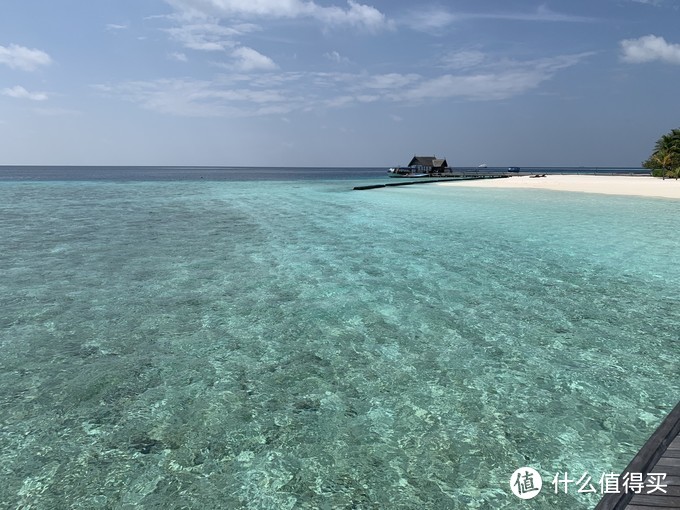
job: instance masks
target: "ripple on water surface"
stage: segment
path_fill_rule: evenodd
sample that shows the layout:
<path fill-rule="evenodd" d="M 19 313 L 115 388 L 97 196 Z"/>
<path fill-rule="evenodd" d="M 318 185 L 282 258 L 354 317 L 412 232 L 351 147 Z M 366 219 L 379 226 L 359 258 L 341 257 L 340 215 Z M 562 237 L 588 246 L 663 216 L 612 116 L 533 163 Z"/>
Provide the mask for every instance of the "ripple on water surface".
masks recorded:
<path fill-rule="evenodd" d="M 6 183 L 0 186 L 0 348 L 0 424 L 0 507 L 46 508 L 516 508 L 508 479 L 518 466 L 532 466 L 544 475 L 544 492 L 531 504 L 535 508 L 591 508 L 596 496 L 552 494 L 551 476 L 559 471 L 600 473 L 620 470 L 678 398 L 680 273 L 673 261 L 676 202 L 565 193 L 420 187 L 351 193 L 351 184 L 331 181 L 283 183 Z"/>

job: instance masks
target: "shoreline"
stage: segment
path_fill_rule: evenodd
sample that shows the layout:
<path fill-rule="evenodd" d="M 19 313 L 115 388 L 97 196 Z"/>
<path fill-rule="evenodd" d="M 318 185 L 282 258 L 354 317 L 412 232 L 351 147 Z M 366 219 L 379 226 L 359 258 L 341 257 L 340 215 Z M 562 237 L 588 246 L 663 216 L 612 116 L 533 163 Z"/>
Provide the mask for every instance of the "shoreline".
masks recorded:
<path fill-rule="evenodd" d="M 585 175 L 549 175 L 545 177 L 535 178 L 528 176 L 516 176 L 500 179 L 485 179 L 455 182 L 447 182 L 435 183 L 440 186 L 446 186 L 513 189 L 535 189 L 615 195 L 634 196 L 653 198 L 667 198 L 680 200 L 680 180 L 655 178 L 650 176 L 607 176 Z"/>

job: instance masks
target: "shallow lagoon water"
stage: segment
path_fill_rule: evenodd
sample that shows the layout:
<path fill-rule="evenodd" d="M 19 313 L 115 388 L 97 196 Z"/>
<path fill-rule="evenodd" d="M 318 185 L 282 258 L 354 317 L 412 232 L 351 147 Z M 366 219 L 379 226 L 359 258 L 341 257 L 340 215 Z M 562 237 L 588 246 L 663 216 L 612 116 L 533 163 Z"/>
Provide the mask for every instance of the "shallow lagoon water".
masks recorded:
<path fill-rule="evenodd" d="M 600 474 L 621 471 L 680 395 L 680 269 L 675 261 L 677 201 L 524 190 L 459 189 L 429 185 L 352 193 L 350 181 L 292 181 L 288 182 L 0 182 L 0 374 L 0 506 L 10 508 L 242 508 L 246 509 L 341 508 L 517 508 L 508 481 L 515 468 L 531 465 L 544 475 L 544 491 L 530 503 L 532 508 L 591 509 L 598 495 L 553 493 L 551 479 L 556 472 Z"/>

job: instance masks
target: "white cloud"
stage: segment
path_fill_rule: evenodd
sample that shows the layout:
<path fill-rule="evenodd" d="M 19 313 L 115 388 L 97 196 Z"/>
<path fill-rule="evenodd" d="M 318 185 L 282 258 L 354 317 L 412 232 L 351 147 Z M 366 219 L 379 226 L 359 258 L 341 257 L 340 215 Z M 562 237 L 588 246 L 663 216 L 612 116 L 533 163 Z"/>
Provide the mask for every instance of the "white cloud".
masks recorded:
<path fill-rule="evenodd" d="M 249 47 L 239 47 L 232 52 L 232 56 L 236 59 L 236 66 L 240 71 L 267 70 L 272 70 L 277 68 L 277 66 L 272 59 Z"/>
<path fill-rule="evenodd" d="M 429 80 L 424 80 L 416 86 L 399 92 L 393 96 L 393 100 L 420 102 L 427 100 L 451 98 L 461 98 L 473 100 L 502 100 L 525 92 L 534 88 L 549 77 L 543 73 L 537 72 L 509 72 L 463 75 L 454 75 L 448 74 Z"/>
<path fill-rule="evenodd" d="M 433 7 L 419 6 L 419 8 L 411 11 L 405 19 L 401 20 L 400 24 L 419 31 L 426 32 L 437 32 L 460 19 L 458 15 L 442 7 Z"/>
<path fill-rule="evenodd" d="M 357 82 L 362 86 L 371 89 L 389 90 L 402 89 L 422 79 L 422 77 L 416 74 L 409 74 L 389 73 L 387 74 L 373 75 Z"/>
<path fill-rule="evenodd" d="M 211 17 L 252 19 L 261 18 L 312 18 L 329 25 L 345 25 L 363 28 L 374 31 L 390 27 L 391 23 L 384 14 L 374 7 L 359 3 L 353 0 L 348 0 L 347 7 L 329 6 L 322 6 L 311 0 L 165 0 L 181 12 L 184 17 Z"/>
<path fill-rule="evenodd" d="M 680 44 L 675 44 L 667 42 L 663 37 L 652 35 L 649 35 L 634 39 L 621 40 L 620 44 L 622 51 L 622 60 L 631 63 L 643 63 L 655 61 L 659 61 L 674 64 L 680 64 Z"/>
<path fill-rule="evenodd" d="M 335 51 L 331 51 L 333 52 L 328 52 L 323 54 L 324 58 L 339 64 L 346 64 L 350 63 L 350 60 L 346 57 L 342 56 L 339 52 Z"/>
<path fill-rule="evenodd" d="M 234 117 L 270 115 L 283 116 L 295 111 L 307 112 L 333 108 L 343 108 L 377 102 L 413 105 L 450 99 L 473 101 L 491 101 L 507 99 L 536 89 L 562 69 L 575 65 L 592 54 L 566 55 L 530 61 L 493 61 L 487 55 L 483 68 L 432 76 L 392 73 L 371 75 L 366 73 L 272 72 L 265 68 L 274 64 L 268 58 L 249 48 L 242 47 L 237 50 L 243 57 L 243 72 L 255 69 L 261 72 L 255 75 L 232 73 L 218 77 L 212 81 L 184 79 L 131 82 L 114 85 L 101 85 L 96 88 L 109 96 L 120 97 L 159 113 L 181 116 L 222 117 Z"/>
<path fill-rule="evenodd" d="M 262 19 L 295 19 L 304 18 L 313 19 L 323 24 L 324 28 L 334 26 L 349 26 L 375 31 L 390 26 L 391 22 L 379 11 L 373 7 L 362 4 L 354 0 L 348 0 L 346 6 L 341 7 L 334 5 L 322 6 L 311 0 L 165 0 L 177 10 L 172 14 L 158 17 L 172 22 L 177 25 L 163 30 L 174 40 L 190 50 L 228 53 L 232 58 L 232 62 L 218 65 L 225 68 L 242 72 L 275 70 L 279 67 L 271 58 L 250 47 L 244 43 L 245 36 L 256 31 L 261 31 L 262 27 L 252 22 Z M 335 52 L 325 54 L 325 57 L 338 63 L 349 63 L 348 59 Z M 181 61 L 186 61 L 186 55 L 177 52 L 170 54 L 170 58 Z"/>
<path fill-rule="evenodd" d="M 314 6 L 314 17 L 333 25 L 340 25 L 347 24 L 351 26 L 377 31 L 391 26 L 385 15 L 375 8 L 371 6 L 360 4 L 352 0 L 348 0 L 349 9 L 343 9 L 339 7 L 320 7 L 312 2 L 309 3 Z"/>
<path fill-rule="evenodd" d="M 543 5 L 533 11 L 513 12 L 509 11 L 481 12 L 455 12 L 442 7 L 421 7 L 410 12 L 407 17 L 401 19 L 399 24 L 419 31 L 431 33 L 444 33 L 443 29 L 456 22 L 468 20 L 481 19 L 536 22 L 586 23 L 595 21 L 593 18 L 562 13 L 553 11 Z"/>
<path fill-rule="evenodd" d="M 117 24 L 111 23 L 106 25 L 106 29 L 112 31 L 124 30 L 128 28 L 129 28 L 128 24 Z"/>
<path fill-rule="evenodd" d="M 166 79 L 151 81 L 128 82 L 115 85 L 98 85 L 94 88 L 107 95 L 119 97 L 140 105 L 144 108 L 158 113 L 178 116 L 197 117 L 239 117 L 270 114 L 283 115 L 300 108 L 305 99 L 301 97 L 295 97 L 289 90 L 278 90 L 272 87 L 268 88 L 253 80 L 247 80 L 244 75 L 208 81 L 185 79 Z"/>
<path fill-rule="evenodd" d="M 479 71 L 460 74 L 448 74 L 429 80 L 423 80 L 414 86 L 394 94 L 393 99 L 398 100 L 420 102 L 428 100 L 451 98 L 459 98 L 478 101 L 501 100 L 526 93 L 552 78 L 559 70 L 570 67 L 589 57 L 593 53 L 582 53 L 522 62 L 514 61 L 502 61 L 486 64 L 484 72 Z"/>
<path fill-rule="evenodd" d="M 551 10 L 544 5 L 540 5 L 534 12 L 516 13 L 499 13 L 486 15 L 482 13 L 474 17 L 485 18 L 504 19 L 508 20 L 523 21 L 548 22 L 577 23 L 589 23 L 595 21 L 594 18 L 567 14 L 556 12 Z"/>
<path fill-rule="evenodd" d="M 476 67 L 484 63 L 487 57 L 483 52 L 476 50 L 462 50 L 456 52 L 450 53 L 444 56 L 442 60 L 443 67 L 450 69 L 456 69 L 461 70 Z"/>
<path fill-rule="evenodd" d="M 42 92 L 30 92 L 21 86 L 17 86 L 10 88 L 5 88 L 0 90 L 0 94 L 10 97 L 18 99 L 27 99 L 35 101 L 43 101 L 48 99 L 47 94 Z"/>
<path fill-rule="evenodd" d="M 20 69 L 26 71 L 32 71 L 41 66 L 48 65 L 52 62 L 51 57 L 46 53 L 37 49 L 31 49 L 21 46 L 12 43 L 9 47 L 0 46 L 0 64 L 4 64 L 14 69 Z"/>
<path fill-rule="evenodd" d="M 242 25 L 237 28 L 233 27 L 227 27 L 220 25 L 217 20 L 209 20 L 202 23 L 191 23 L 165 30 L 174 39 L 188 49 L 204 51 L 222 51 L 235 46 L 234 38 L 245 33 L 246 30 L 253 30 L 255 26 L 251 26 Z"/>
<path fill-rule="evenodd" d="M 180 52 L 173 52 L 168 54 L 168 59 L 173 60 L 181 62 L 187 62 L 188 60 L 187 56 L 184 53 Z"/>

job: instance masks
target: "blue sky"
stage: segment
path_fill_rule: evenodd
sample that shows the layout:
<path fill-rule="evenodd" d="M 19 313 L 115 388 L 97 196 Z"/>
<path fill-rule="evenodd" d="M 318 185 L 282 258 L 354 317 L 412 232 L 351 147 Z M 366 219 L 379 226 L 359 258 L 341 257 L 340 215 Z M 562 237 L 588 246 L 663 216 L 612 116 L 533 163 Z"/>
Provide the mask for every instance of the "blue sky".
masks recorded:
<path fill-rule="evenodd" d="M 389 166 L 408 163 L 413 153 L 446 157 L 452 166 L 501 165 L 638 166 L 661 134 L 680 126 L 680 0 L 461 1 L 341 0 L 4 0 L 0 5 L 0 164 L 331 166 Z"/>

